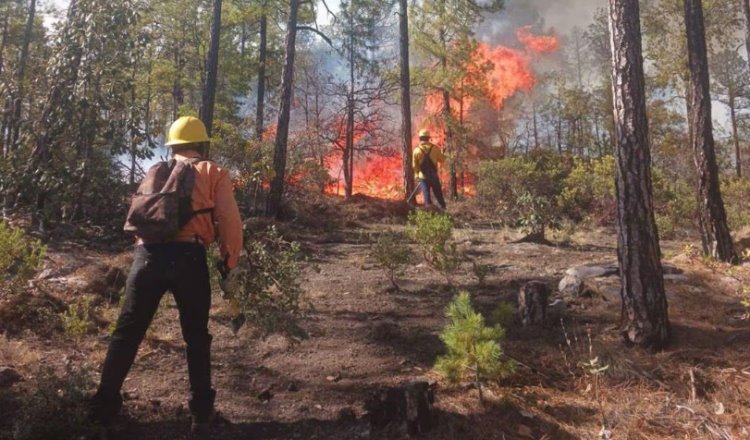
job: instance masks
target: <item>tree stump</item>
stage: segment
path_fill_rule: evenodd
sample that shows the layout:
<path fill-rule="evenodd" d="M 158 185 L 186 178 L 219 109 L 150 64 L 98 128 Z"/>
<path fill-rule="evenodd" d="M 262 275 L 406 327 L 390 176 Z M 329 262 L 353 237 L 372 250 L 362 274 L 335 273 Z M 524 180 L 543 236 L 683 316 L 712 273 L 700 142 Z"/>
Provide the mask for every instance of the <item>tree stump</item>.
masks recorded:
<path fill-rule="evenodd" d="M 415 435 L 430 431 L 437 423 L 432 410 L 432 405 L 434 401 L 434 389 L 427 381 L 416 381 L 397 387 L 390 387 L 379 390 L 365 405 L 369 415 L 371 432 L 387 430 L 401 434 Z"/>
<path fill-rule="evenodd" d="M 539 281 L 530 281 L 521 288 L 518 295 L 518 308 L 521 319 L 523 325 L 536 324 L 543 325 L 546 321 L 546 311 L 547 303 L 550 291 L 546 284 Z"/>

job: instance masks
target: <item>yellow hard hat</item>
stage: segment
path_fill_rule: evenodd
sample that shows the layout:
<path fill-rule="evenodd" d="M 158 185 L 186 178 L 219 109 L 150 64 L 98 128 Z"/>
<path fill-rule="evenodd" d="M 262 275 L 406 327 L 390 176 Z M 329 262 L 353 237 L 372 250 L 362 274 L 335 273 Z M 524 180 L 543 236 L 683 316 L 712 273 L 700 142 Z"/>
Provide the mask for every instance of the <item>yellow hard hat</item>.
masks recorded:
<path fill-rule="evenodd" d="M 171 126 L 168 135 L 166 146 L 172 146 L 204 142 L 208 142 L 209 139 L 206 128 L 201 120 L 193 116 L 179 117 Z"/>
<path fill-rule="evenodd" d="M 428 129 L 421 129 L 419 132 L 418 136 L 420 139 L 423 138 L 429 138 L 431 137 L 430 133 Z"/>

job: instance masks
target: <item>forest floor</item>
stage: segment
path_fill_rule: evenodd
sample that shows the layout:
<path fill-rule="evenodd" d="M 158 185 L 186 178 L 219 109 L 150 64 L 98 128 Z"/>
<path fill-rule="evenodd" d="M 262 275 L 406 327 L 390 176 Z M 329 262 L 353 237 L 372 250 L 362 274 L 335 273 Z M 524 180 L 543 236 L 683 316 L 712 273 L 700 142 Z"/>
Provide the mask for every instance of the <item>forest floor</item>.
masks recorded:
<path fill-rule="evenodd" d="M 592 278 L 588 283 L 599 295 L 571 300 L 562 313 L 551 317 L 545 328 L 510 326 L 503 342 L 504 351 L 518 362 L 514 375 L 485 389 L 486 402 L 480 405 L 476 388 L 449 385 L 431 370 L 436 358 L 444 351 L 439 335 L 445 323 L 444 309 L 456 290 L 469 290 L 476 307 L 488 317 L 501 301 L 515 304 L 518 290 L 528 280 L 541 280 L 554 289 L 568 268 L 588 263 L 612 263 L 616 260 L 614 231 L 604 229 L 581 231 L 563 238 L 552 236 L 553 246 L 513 242 L 520 234 L 477 222 L 460 222 L 454 236 L 468 255 L 493 269 L 480 286 L 467 260 L 449 287 L 442 276 L 416 261 L 399 280 L 403 291 L 395 292 L 369 256 L 371 234 L 386 228 L 403 229 L 402 221 L 371 222 L 367 214 L 347 223 L 313 230 L 305 225 L 284 224 L 282 230 L 300 242 L 311 263 L 305 270 L 303 286 L 313 308 L 302 324 L 310 336 L 296 345 L 277 335 L 259 341 L 245 328 L 235 337 L 229 329 L 227 305 L 216 292 L 211 317 L 213 368 L 218 410 L 232 423 L 217 430 L 216 439 L 328 439 L 395 438 L 370 432 L 363 404 L 378 388 L 424 378 L 437 381 L 435 406 L 440 424 L 423 439 L 585 439 L 750 438 L 750 323 L 744 317 L 739 293 L 750 279 L 750 267 L 713 264 L 693 255 L 689 242 L 662 242 L 663 259 L 685 275 L 666 283 L 673 343 L 659 354 L 624 347 L 617 327 L 621 309 L 617 277 Z M 115 439 L 185 439 L 190 421 L 186 406 L 188 381 L 175 300 L 166 295 L 124 387 L 126 402 L 117 423 Z M 95 373 L 103 361 L 111 322 L 117 315 L 117 303 L 97 301 L 91 331 L 76 344 L 43 316 L 29 315 L 14 327 L 8 302 L 0 305 L 0 324 L 7 334 L 0 337 L 0 366 L 12 365 L 26 380 L 0 392 L 0 438 L 10 438 L 10 427 L 18 414 L 15 399 L 34 390 L 40 364 L 64 372 L 67 365 Z M 60 239 L 52 241 L 39 285 L 44 287 L 46 301 L 61 307 L 85 294 L 101 296 L 109 287 L 100 280 L 119 286 L 111 267 L 127 269 L 131 251 L 116 243 L 92 248 L 88 242 Z M 595 358 L 609 368 L 596 379 L 580 365 Z M 26 299 L 27 308 L 34 309 L 34 299 Z M 40 328 L 28 326 L 36 318 Z"/>

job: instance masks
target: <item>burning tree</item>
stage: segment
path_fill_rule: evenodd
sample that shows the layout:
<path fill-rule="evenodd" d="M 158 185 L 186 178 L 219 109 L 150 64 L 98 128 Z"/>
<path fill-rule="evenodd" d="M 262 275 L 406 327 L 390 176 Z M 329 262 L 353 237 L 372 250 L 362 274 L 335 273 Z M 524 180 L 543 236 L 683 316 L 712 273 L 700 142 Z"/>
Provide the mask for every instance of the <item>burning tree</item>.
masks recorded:
<path fill-rule="evenodd" d="M 459 118 L 451 103 L 459 98 L 463 104 L 463 96 L 469 89 L 464 87 L 471 70 L 467 67 L 471 63 L 476 44 L 472 28 L 483 19 L 483 13 L 498 11 L 504 6 L 502 0 L 493 0 L 485 4 L 472 0 L 438 0 L 434 2 L 425 2 L 414 8 L 415 45 L 418 51 L 428 58 L 428 66 L 421 74 L 423 82 L 432 94 L 428 95 L 426 105 L 434 117 L 439 113 L 445 147 L 449 159 L 450 191 L 451 197 L 457 197 L 456 159 L 459 148 L 454 143 L 454 135 L 462 120 L 463 109 L 459 109 Z"/>

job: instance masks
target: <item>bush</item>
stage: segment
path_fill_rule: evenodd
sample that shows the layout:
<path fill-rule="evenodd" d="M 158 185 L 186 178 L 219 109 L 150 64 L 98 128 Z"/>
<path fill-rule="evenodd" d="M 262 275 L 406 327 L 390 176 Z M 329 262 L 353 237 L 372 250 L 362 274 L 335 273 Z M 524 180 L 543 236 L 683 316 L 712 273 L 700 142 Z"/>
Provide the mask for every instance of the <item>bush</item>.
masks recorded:
<path fill-rule="evenodd" d="M 513 362 L 501 359 L 503 354 L 499 341 L 504 337 L 504 329 L 498 325 L 490 327 L 485 324 L 484 317 L 473 309 L 470 298 L 469 293 L 464 291 L 459 293 L 446 308 L 446 316 L 449 321 L 439 338 L 446 344 L 448 353 L 438 358 L 434 368 L 449 381 L 455 383 L 467 379 L 473 382 L 479 391 L 480 401 L 482 397 L 481 385 L 488 380 L 495 380 L 505 377 L 513 371 Z"/>
<path fill-rule="evenodd" d="M 559 198 L 562 215 L 575 222 L 590 220 L 597 224 L 613 224 L 616 220 L 615 167 L 615 160 L 613 156 L 605 156 L 600 158 L 592 159 L 577 158 L 570 173 L 563 181 L 563 188 Z"/>
<path fill-rule="evenodd" d="M 384 270 L 390 281 L 395 289 L 400 290 L 396 282 L 396 276 L 402 275 L 405 266 L 409 264 L 411 260 L 412 254 L 402 235 L 392 232 L 386 231 L 381 233 L 371 249 L 370 255 L 375 260 L 377 265 Z"/>
<path fill-rule="evenodd" d="M 654 169 L 653 176 L 653 196 L 655 216 L 660 238 L 667 239 L 686 235 L 687 232 L 696 230 L 695 218 L 696 206 L 696 195 L 692 184 L 685 180 L 670 179 L 662 172 Z"/>
<path fill-rule="evenodd" d="M 0 294 L 15 292 L 29 281 L 41 266 L 46 250 L 39 240 L 29 239 L 21 228 L 14 228 L 4 221 L 0 220 L 0 279 L 2 283 L 0 287 Z"/>
<path fill-rule="evenodd" d="M 64 376 L 59 376 L 50 368 L 42 368 L 36 376 L 35 389 L 25 394 L 21 400 L 18 415 L 14 424 L 14 440 L 78 439 L 90 432 L 91 427 L 87 420 L 87 395 L 94 385 L 89 371 L 84 369 L 78 369 L 68 366 Z"/>
<path fill-rule="evenodd" d="M 750 193 L 750 179 L 733 177 L 723 179 L 721 188 L 723 200 L 726 210 L 728 223 L 731 230 L 736 231 L 750 225 L 750 199 L 747 197 Z"/>
<path fill-rule="evenodd" d="M 428 265 L 445 276 L 450 284 L 453 273 L 457 270 L 464 256 L 459 252 L 455 243 L 451 242 L 453 230 L 453 221 L 447 214 L 422 211 L 415 211 L 408 216 L 407 236 L 416 242 L 424 259 Z"/>
<path fill-rule="evenodd" d="M 528 156 L 518 156 L 480 163 L 477 186 L 478 201 L 481 206 L 499 216 L 507 224 L 523 228 L 529 235 L 544 236 L 545 228 L 557 226 L 561 214 L 558 203 L 563 181 L 570 172 L 573 163 L 568 157 L 546 152 L 537 152 Z"/>
<path fill-rule="evenodd" d="M 303 291 L 301 287 L 301 259 L 299 243 L 285 241 L 273 225 L 266 230 L 245 239 L 245 248 L 247 255 L 238 266 L 232 301 L 236 301 L 243 316 L 263 336 L 275 333 L 281 333 L 295 340 L 306 337 L 306 332 L 297 324 L 304 314 L 303 305 Z"/>

